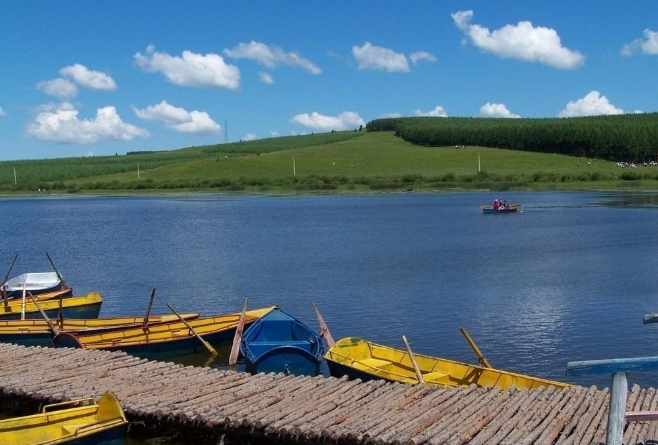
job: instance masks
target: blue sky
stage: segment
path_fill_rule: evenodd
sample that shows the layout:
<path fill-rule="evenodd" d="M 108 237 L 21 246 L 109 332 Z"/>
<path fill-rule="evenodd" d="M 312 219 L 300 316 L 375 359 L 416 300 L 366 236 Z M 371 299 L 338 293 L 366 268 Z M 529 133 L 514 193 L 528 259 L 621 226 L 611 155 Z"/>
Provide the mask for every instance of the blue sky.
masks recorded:
<path fill-rule="evenodd" d="M 122 154 L 139 150 L 162 150 L 215 143 L 354 128 L 380 116 L 466 116 L 545 117 L 650 112 L 658 110 L 658 5 L 652 0 L 627 2 L 573 1 L 357 1 L 125 1 L 37 1 L 4 1 L 0 13 L 0 156 L 2 160 Z"/>

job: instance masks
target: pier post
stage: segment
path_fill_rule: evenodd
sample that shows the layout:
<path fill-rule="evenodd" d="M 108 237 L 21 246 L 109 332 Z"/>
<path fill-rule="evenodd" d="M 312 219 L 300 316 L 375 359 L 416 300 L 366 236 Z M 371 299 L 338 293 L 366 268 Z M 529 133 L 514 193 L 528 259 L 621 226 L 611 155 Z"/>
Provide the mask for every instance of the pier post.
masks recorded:
<path fill-rule="evenodd" d="M 624 429 L 626 409 L 628 389 L 627 376 L 625 372 L 617 372 L 612 374 L 612 378 L 609 411 L 607 426 L 606 445 L 622 445 Z"/>

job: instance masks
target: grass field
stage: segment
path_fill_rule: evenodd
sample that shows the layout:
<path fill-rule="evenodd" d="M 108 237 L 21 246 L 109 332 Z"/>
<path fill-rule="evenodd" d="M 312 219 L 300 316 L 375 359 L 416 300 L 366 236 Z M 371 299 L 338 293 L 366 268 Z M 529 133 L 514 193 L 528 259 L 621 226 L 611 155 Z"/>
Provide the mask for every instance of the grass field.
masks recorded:
<path fill-rule="evenodd" d="M 203 190 L 263 192 L 286 192 L 322 190 L 348 191 L 402 189 L 525 189 L 561 189 L 658 188 L 658 167 L 619 168 L 615 162 L 558 155 L 479 147 L 466 147 L 457 149 L 453 147 L 435 148 L 414 146 L 388 132 L 348 132 L 349 137 L 334 136 L 336 140 L 316 139 L 275 138 L 242 143 L 240 151 L 227 151 L 220 145 L 212 148 L 202 147 L 184 149 L 177 152 L 131 155 L 147 159 L 150 155 L 164 164 L 141 170 L 138 180 L 136 166 L 127 171 L 56 181 L 43 185 L 50 189 L 72 192 L 116 190 L 138 191 L 177 190 Z"/>

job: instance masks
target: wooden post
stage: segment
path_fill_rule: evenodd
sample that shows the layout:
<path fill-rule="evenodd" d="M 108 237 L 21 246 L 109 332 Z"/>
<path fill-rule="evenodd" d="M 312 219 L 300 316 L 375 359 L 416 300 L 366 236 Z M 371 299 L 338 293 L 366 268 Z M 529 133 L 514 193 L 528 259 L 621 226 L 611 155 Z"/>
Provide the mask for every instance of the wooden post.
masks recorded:
<path fill-rule="evenodd" d="M 612 380 L 610 396 L 610 402 L 607 427 L 606 445 L 622 445 L 623 439 L 627 398 L 628 388 L 626 372 L 617 372 L 612 374 Z"/>
<path fill-rule="evenodd" d="M 489 362 L 486 358 L 482 353 L 479 348 L 464 327 L 458 328 L 476 354 L 481 365 L 487 368 L 493 368 Z"/>
<path fill-rule="evenodd" d="M 328 348 L 331 348 L 335 343 L 335 342 L 320 312 L 315 303 L 312 303 L 316 317 L 318 321 L 320 328 L 320 336 L 325 338 L 327 343 Z"/>
<path fill-rule="evenodd" d="M 408 353 L 417 378 L 420 384 L 424 384 L 425 383 L 421 372 L 415 359 L 405 335 L 402 335 L 402 339 L 406 347 Z"/>
<path fill-rule="evenodd" d="M 229 366 L 234 366 L 237 362 L 239 354 L 239 347 L 242 337 L 244 326 L 246 314 L 247 305 L 248 301 L 248 297 L 246 297 L 241 314 L 239 318 L 238 325 L 236 329 L 230 354 L 228 362 Z"/>
<path fill-rule="evenodd" d="M 49 254 L 46 251 L 46 255 L 50 263 L 57 275 L 60 280 L 62 288 L 67 288 L 69 287 L 65 280 L 64 279 L 55 266 Z"/>
<path fill-rule="evenodd" d="M 24 281 L 23 286 L 22 298 L 21 315 L 21 320 L 25 320 L 26 302 L 26 281 Z"/>
<path fill-rule="evenodd" d="M 151 291 L 150 299 L 148 304 L 146 313 L 144 317 L 143 324 L 143 329 L 147 329 L 148 324 L 148 320 L 149 318 L 152 305 L 155 296 L 156 290 L 155 286 Z"/>
<path fill-rule="evenodd" d="M 190 331 L 203 345 L 213 356 L 217 356 L 218 354 L 216 350 L 196 332 L 190 324 L 182 317 L 168 304 L 167 306 L 184 324 Z"/>

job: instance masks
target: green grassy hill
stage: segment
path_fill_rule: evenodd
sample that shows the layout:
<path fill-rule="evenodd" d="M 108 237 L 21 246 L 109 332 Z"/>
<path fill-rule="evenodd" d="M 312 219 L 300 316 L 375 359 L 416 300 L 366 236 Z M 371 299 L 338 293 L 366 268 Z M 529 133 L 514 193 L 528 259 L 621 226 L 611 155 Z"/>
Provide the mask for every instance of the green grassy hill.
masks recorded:
<path fill-rule="evenodd" d="M 208 147 L 198 147 L 159 153 L 144 153 L 114 157 L 123 170 L 83 177 L 36 181 L 20 185 L 4 184 L 4 190 L 35 190 L 39 186 L 64 192 L 191 190 L 205 191 L 290 192 L 322 190 L 353 191 L 400 189 L 430 190 L 445 189 L 490 189 L 505 190 L 513 188 L 558 189 L 625 188 L 633 187 L 658 188 L 658 167 L 620 168 L 614 162 L 562 155 L 477 147 L 419 147 L 398 138 L 391 132 L 346 132 L 318 135 L 277 138 Z M 140 158 L 140 176 L 138 180 L 135 159 Z M 478 173 L 478 156 L 481 170 Z M 66 160 L 56 160 L 64 164 Z"/>

